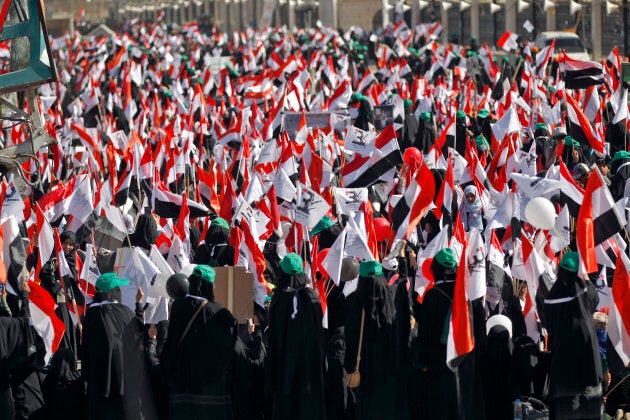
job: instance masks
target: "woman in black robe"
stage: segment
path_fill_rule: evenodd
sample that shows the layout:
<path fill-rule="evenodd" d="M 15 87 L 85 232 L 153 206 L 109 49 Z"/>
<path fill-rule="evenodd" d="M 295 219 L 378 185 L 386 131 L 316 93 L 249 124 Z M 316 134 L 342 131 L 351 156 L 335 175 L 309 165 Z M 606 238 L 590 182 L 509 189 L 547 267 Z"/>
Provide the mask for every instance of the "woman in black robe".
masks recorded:
<path fill-rule="evenodd" d="M 594 288 L 586 287 L 585 281 L 577 275 L 578 257 L 577 252 L 566 252 L 561 261 L 557 279 L 544 301 L 545 322 L 549 337 L 551 354 L 550 379 L 550 410 L 551 418 L 573 419 L 601 419 L 603 411 L 602 382 L 603 377 L 597 338 L 592 320 L 592 312 L 588 301 L 593 299 L 592 294 L 597 293 Z"/>
<path fill-rule="evenodd" d="M 513 374 L 514 368 L 513 358 L 512 327 L 511 321 L 507 316 L 499 314 L 491 316 L 486 323 L 487 337 L 484 347 L 479 358 L 486 420 L 499 420 L 511 418 L 513 408 L 512 403 L 516 397 Z"/>
<path fill-rule="evenodd" d="M 22 312 L 17 316 L 11 317 L 9 313 L 5 313 L 6 316 L 0 316 L 0 419 L 4 419 L 13 420 L 16 414 L 16 411 L 12 394 L 11 379 L 11 374 L 14 369 L 26 361 L 32 351 L 32 345 L 33 341 L 31 332 L 28 294 L 30 290 L 25 282 L 22 292 L 21 307 Z"/>
<path fill-rule="evenodd" d="M 138 338 L 142 340 L 143 328 L 142 321 L 135 316 L 143 316 L 140 304 L 142 297 L 140 293 L 137 295 L 136 314 L 120 302 L 121 298 L 120 286 L 128 285 L 128 280 L 118 278 L 115 273 L 103 273 L 97 280 L 94 301 L 87 310 L 83 324 L 82 351 L 82 374 L 87 384 L 87 419 L 138 419 L 143 415 L 143 402 L 150 409 L 150 401 L 142 401 L 142 397 L 151 395 L 143 389 L 143 367 L 139 362 L 144 355 L 138 345 Z M 154 419 L 153 415 L 146 418 Z"/>
<path fill-rule="evenodd" d="M 425 111 L 420 114 L 419 120 L 418 127 L 413 145 L 415 147 L 421 151 L 425 154 L 429 152 L 429 150 L 435 142 L 437 136 L 435 131 L 434 122 L 432 121 L 432 117 L 430 113 Z"/>
<path fill-rule="evenodd" d="M 351 305 L 345 329 L 346 343 L 344 366 L 346 372 L 351 373 L 358 369 L 361 376 L 360 385 L 357 390 L 357 418 L 362 420 L 391 418 L 402 419 L 408 418 L 405 390 L 403 386 L 403 369 L 409 329 L 404 337 L 397 323 L 397 315 L 394 288 L 389 288 L 383 276 L 382 265 L 375 261 L 362 261 L 359 270 L 359 280 L 355 297 Z M 362 329 L 363 333 L 361 348 L 360 362 L 357 367 L 357 359 Z M 405 323 L 409 324 L 409 311 L 407 306 Z"/>
<path fill-rule="evenodd" d="M 422 303 L 418 309 L 418 333 L 416 353 L 416 365 L 424 374 L 426 409 L 426 418 L 459 419 L 456 374 L 447 367 L 446 360 L 446 347 L 448 332 L 447 324 L 452 302 L 457 268 L 457 258 L 451 249 L 444 248 L 437 252 L 431 263 L 431 270 L 436 281 L 434 286 L 425 293 Z"/>
<path fill-rule="evenodd" d="M 214 301 L 214 279 L 216 275 L 215 270 L 206 265 L 197 265 L 189 277 L 189 295 L 175 300 L 172 306 L 167 341 L 160 358 L 160 362 L 164 376 L 170 387 L 170 411 L 171 419 L 204 419 L 213 420 L 232 419 L 232 411 L 228 375 L 234 352 L 237 335 L 237 321 L 230 312 L 220 304 Z"/>
<path fill-rule="evenodd" d="M 323 348 L 322 311 L 318 296 L 315 291 L 307 286 L 308 278 L 304 272 L 301 258 L 296 253 L 288 253 L 280 263 L 282 272 L 270 304 L 269 315 L 269 354 L 267 360 L 267 390 L 272 393 L 274 402 L 273 413 L 273 420 L 295 419 L 308 420 L 320 420 L 325 418 L 323 385 L 324 353 Z"/>

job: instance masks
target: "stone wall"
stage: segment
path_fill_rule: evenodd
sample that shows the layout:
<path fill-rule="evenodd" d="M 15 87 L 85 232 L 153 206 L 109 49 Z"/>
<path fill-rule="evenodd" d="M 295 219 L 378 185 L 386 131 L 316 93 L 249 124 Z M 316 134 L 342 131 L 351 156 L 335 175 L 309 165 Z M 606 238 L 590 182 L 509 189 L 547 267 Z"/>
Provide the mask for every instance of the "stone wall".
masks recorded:
<path fill-rule="evenodd" d="M 349 28 L 351 26 L 359 26 L 367 30 L 372 30 L 374 21 L 375 19 L 382 23 L 382 17 L 380 16 L 382 8 L 382 0 L 338 0 L 337 5 L 337 12 L 338 26 L 345 29 Z"/>

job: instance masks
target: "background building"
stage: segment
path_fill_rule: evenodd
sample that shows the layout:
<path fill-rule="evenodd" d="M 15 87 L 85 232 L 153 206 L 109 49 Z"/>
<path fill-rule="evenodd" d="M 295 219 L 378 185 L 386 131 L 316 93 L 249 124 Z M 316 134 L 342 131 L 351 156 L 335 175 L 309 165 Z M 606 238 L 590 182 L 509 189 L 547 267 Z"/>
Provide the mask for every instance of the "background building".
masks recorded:
<path fill-rule="evenodd" d="M 440 20 L 444 28 L 442 35 L 444 40 L 454 36 L 462 43 L 469 43 L 471 35 L 476 35 L 481 43 L 486 42 L 493 45 L 505 30 L 516 32 L 524 39 L 534 39 L 538 31 L 553 30 L 574 30 L 581 38 L 595 59 L 607 55 L 614 45 L 618 45 L 621 55 L 630 55 L 630 47 L 628 37 L 628 0 L 583 0 L 579 3 L 572 0 L 468 0 L 437 1 L 433 0 L 406 0 L 397 4 L 392 0 L 354 0 L 45 0 L 46 13 L 49 20 L 76 18 L 80 10 L 85 10 L 84 22 L 107 23 L 113 27 L 123 20 L 136 18 L 150 21 L 163 12 L 165 21 L 181 24 L 194 21 L 207 26 L 216 25 L 224 31 L 242 30 L 249 26 L 256 28 L 286 24 L 290 27 L 311 27 L 319 20 L 324 24 L 345 29 L 351 26 L 359 26 L 368 30 L 378 31 L 386 23 L 392 22 L 396 11 L 404 11 L 405 19 L 409 25 Z M 531 24 L 531 33 L 524 28 L 526 21 Z"/>

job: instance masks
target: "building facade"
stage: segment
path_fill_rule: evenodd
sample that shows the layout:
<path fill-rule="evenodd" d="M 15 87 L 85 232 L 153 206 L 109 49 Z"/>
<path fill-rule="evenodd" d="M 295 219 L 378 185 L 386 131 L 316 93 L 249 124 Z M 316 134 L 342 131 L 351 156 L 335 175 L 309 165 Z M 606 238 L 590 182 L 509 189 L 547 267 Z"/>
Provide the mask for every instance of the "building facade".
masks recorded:
<path fill-rule="evenodd" d="M 617 44 L 622 55 L 630 56 L 630 47 L 628 37 L 628 0 L 548 0 L 453 0 L 449 1 L 423 0 L 404 0 L 404 15 L 408 25 L 439 20 L 443 26 L 443 41 L 455 36 L 462 43 L 467 43 L 473 35 L 483 42 L 493 45 L 505 30 L 518 33 L 525 40 L 533 40 L 538 32 L 548 30 L 573 30 L 581 37 L 592 56 L 597 59 L 605 56 Z M 355 25 L 374 32 L 395 19 L 395 12 L 400 10 L 400 5 L 396 7 L 397 0 L 90 0 L 46 0 L 46 14 L 48 18 L 64 15 L 76 16 L 80 7 L 86 10 L 85 19 L 105 20 L 112 26 L 121 21 L 134 18 L 151 21 L 163 12 L 165 22 L 183 23 L 197 21 L 208 26 L 215 25 L 224 31 L 230 32 L 251 27 L 286 25 L 290 27 L 313 27 L 319 20 L 325 25 L 345 29 Z M 525 29 L 527 21 L 530 25 L 531 32 Z"/>

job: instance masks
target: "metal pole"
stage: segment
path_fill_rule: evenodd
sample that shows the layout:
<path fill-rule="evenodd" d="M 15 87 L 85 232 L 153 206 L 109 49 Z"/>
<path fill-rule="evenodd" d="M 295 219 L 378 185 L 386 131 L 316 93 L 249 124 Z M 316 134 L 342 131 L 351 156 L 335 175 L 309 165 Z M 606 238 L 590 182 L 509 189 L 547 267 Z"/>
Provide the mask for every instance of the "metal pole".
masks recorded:
<path fill-rule="evenodd" d="M 532 24 L 534 28 L 531 35 L 531 39 L 534 40 L 537 34 L 536 23 L 536 4 L 535 0 L 532 0 L 531 9 Z"/>
<path fill-rule="evenodd" d="M 623 44 L 624 56 L 630 55 L 628 44 L 628 4 L 627 0 L 622 0 L 622 17 L 623 21 L 622 25 L 623 31 Z"/>
<path fill-rule="evenodd" d="M 496 44 L 497 40 L 497 22 L 496 13 L 490 13 L 492 14 L 493 32 L 493 45 Z"/>
<path fill-rule="evenodd" d="M 464 38 L 465 40 L 464 33 L 464 11 L 460 11 L 459 14 L 459 43 L 460 45 L 464 45 Z"/>

